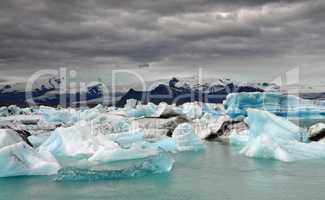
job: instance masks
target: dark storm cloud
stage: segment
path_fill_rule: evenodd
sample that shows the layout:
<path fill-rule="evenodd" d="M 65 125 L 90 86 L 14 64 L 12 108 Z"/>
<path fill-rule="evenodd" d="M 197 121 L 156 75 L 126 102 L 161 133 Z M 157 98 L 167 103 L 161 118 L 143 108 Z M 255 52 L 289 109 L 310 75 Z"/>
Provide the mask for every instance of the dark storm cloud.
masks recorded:
<path fill-rule="evenodd" d="M 148 0 L 91 0 L 87 1 L 71 0 L 4 0 L 0 2 L 0 68 L 9 68 L 13 66 L 46 67 L 73 65 L 84 67 L 94 66 L 100 64 L 108 66 L 121 63 L 132 64 L 152 62 L 160 64 L 178 62 L 184 58 L 199 63 L 210 62 L 221 57 L 227 59 L 242 57 L 248 59 L 252 59 L 260 57 L 271 57 L 296 56 L 312 54 L 321 58 L 324 54 L 325 44 L 323 37 L 325 33 L 325 3 L 321 0 L 310 1 L 242 0 L 231 1 L 227 0 L 216 1 L 208 0 Z"/>

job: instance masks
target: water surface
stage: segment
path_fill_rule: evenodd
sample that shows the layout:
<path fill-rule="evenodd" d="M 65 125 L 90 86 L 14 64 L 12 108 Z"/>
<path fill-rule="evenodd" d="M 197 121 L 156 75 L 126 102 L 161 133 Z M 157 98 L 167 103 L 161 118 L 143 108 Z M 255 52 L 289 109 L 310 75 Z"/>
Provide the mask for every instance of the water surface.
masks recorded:
<path fill-rule="evenodd" d="M 53 181 L 54 177 L 26 177 L 0 178 L 0 200 L 25 200 L 29 199 L 34 200 L 64 200 L 83 199 L 142 200 L 150 199 L 161 200 L 175 199 L 180 200 L 210 200 L 214 199 L 227 200 L 239 199 L 260 200 L 268 199 L 273 200 L 286 200 L 290 199 L 301 200 L 311 199 L 315 200 L 320 199 L 324 199 L 325 177 L 325 161 L 303 161 L 291 163 L 285 163 L 278 161 L 252 159 L 237 154 L 231 147 L 217 143 L 211 142 L 206 144 L 206 151 L 198 153 L 183 153 L 174 155 L 176 162 L 173 171 L 169 174 L 146 176 L 148 177 L 118 180 L 105 180 L 90 182 L 86 181 L 76 182 L 57 182 Z"/>

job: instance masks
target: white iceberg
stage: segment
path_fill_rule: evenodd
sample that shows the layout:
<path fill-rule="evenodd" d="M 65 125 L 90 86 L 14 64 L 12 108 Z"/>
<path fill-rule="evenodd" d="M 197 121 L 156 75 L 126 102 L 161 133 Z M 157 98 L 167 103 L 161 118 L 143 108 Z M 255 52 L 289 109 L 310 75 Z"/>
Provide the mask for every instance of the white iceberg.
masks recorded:
<path fill-rule="evenodd" d="M 60 167 L 56 160 L 49 154 L 41 154 L 24 142 L 21 142 L 4 147 L 0 149 L 0 177 L 16 176 L 27 175 L 51 175 L 56 174 Z"/>
<path fill-rule="evenodd" d="M 13 130 L 9 129 L 0 129 L 0 149 L 7 146 L 21 142 L 23 142 L 23 140 L 19 135 L 18 133 Z"/>
<path fill-rule="evenodd" d="M 56 129 L 51 135 L 39 148 L 40 151 L 51 152 L 54 156 L 59 157 L 68 157 L 87 158 L 91 156 L 95 153 L 101 148 L 117 148 L 118 144 L 110 140 L 109 137 L 101 134 L 98 134 L 92 130 L 92 128 L 90 124 L 84 121 L 81 121 L 73 126 L 66 128 L 61 127 Z"/>
<path fill-rule="evenodd" d="M 189 119 L 197 119 L 202 117 L 204 113 L 203 112 L 203 103 L 201 102 L 191 102 L 189 103 L 185 103 L 181 106 L 182 110 L 182 111 L 186 116 Z"/>
<path fill-rule="evenodd" d="M 60 166 L 54 158 L 49 154 L 41 154 L 34 149 L 25 142 L 15 131 L 8 129 L 1 129 L 0 132 L 0 177 L 16 176 L 25 175 L 50 175 L 54 174 L 59 170 Z"/>
<path fill-rule="evenodd" d="M 143 143 L 139 142 L 141 143 L 135 143 L 129 148 L 109 148 L 105 147 L 100 149 L 92 156 L 88 159 L 90 162 L 94 162 L 98 164 L 102 163 L 106 163 L 120 161 L 138 159 L 146 158 L 152 156 L 159 154 L 159 152 L 157 149 L 149 148 Z"/>
<path fill-rule="evenodd" d="M 157 110 L 156 111 L 153 115 L 153 117 L 169 118 L 172 117 L 184 115 L 184 114 L 181 109 L 173 105 L 168 105 L 167 103 L 163 102 L 161 102 L 158 106 Z"/>

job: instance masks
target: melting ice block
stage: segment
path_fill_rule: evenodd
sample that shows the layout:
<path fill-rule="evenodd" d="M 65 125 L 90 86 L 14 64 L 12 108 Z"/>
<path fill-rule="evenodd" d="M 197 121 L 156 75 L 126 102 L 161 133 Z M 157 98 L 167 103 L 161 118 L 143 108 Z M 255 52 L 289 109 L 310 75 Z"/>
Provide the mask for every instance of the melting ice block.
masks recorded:
<path fill-rule="evenodd" d="M 157 107 L 156 105 L 152 103 L 147 103 L 149 104 L 143 105 L 141 104 L 136 106 L 136 108 L 132 108 L 130 109 L 128 108 L 126 113 L 128 117 L 136 118 L 145 117 L 150 117 L 154 115 L 156 113 Z"/>
<path fill-rule="evenodd" d="M 66 128 L 57 128 L 51 135 L 39 148 L 40 151 L 51 152 L 54 156 L 59 157 L 72 157 L 87 158 L 91 156 L 101 148 L 119 148 L 118 144 L 110 140 L 109 137 L 101 134 L 95 134 L 91 128 L 90 124 L 84 121 L 82 121 L 73 126 Z"/>
<path fill-rule="evenodd" d="M 139 177 L 153 174 L 157 174 L 166 173 L 171 171 L 174 163 L 174 159 L 169 155 L 165 153 L 161 153 L 148 159 L 143 162 L 124 169 L 118 170 L 91 170 L 87 169 L 69 168 L 64 168 L 60 170 L 57 176 L 56 181 L 81 181 L 83 180 L 90 181 L 106 179 L 123 179 L 128 178 Z"/>
<path fill-rule="evenodd" d="M 102 105 L 97 105 L 96 107 L 89 109 L 83 109 L 77 110 L 72 108 L 62 109 L 56 109 L 51 107 L 41 106 L 39 109 L 38 113 L 42 116 L 42 120 L 46 123 L 65 124 L 70 124 L 68 125 L 74 124 L 79 121 L 86 120 L 84 121 L 89 121 L 96 118 L 99 115 L 105 111 Z"/>
<path fill-rule="evenodd" d="M 292 95 L 284 95 L 280 93 L 267 93 L 257 92 L 247 93 L 244 92 L 240 93 L 235 93 L 229 94 L 224 102 L 224 104 L 227 114 L 233 118 L 247 116 L 247 109 L 250 108 L 265 110 L 275 114 L 279 116 L 292 118 L 307 119 L 321 119 L 325 117 L 324 115 L 325 107 L 316 103 L 316 102 L 309 100 L 302 99 L 296 96 Z"/>
<path fill-rule="evenodd" d="M 100 149 L 92 156 L 88 159 L 90 162 L 101 163 L 105 163 L 119 161 L 125 160 L 140 159 L 156 155 L 160 152 L 157 149 L 149 148 L 141 143 L 135 143 L 129 148 L 105 148 L 105 147 Z"/>
<path fill-rule="evenodd" d="M 51 175 L 56 174 L 60 167 L 56 160 L 49 154 L 41 154 L 28 145 L 24 142 L 21 142 L 4 147 L 0 149 L 0 177 L 16 176 L 25 175 Z"/>
<path fill-rule="evenodd" d="M 167 103 L 163 102 L 161 102 L 158 106 L 157 110 L 156 111 L 153 116 L 156 117 L 166 118 L 178 116 L 184 115 L 181 109 L 173 105 L 168 105 Z"/>
<path fill-rule="evenodd" d="M 203 103 L 201 102 L 189 102 L 191 103 L 186 103 L 182 105 L 182 109 L 183 113 L 187 116 L 188 119 L 197 119 L 203 116 Z"/>
<path fill-rule="evenodd" d="M 201 141 L 198 136 L 194 133 L 194 130 L 191 124 L 187 123 L 183 123 L 179 125 L 178 125 L 174 131 L 172 135 L 172 138 L 175 140 L 177 149 L 179 151 L 197 151 L 203 149 L 204 147 Z"/>
<path fill-rule="evenodd" d="M 13 130 L 9 129 L 0 129 L 0 149 L 7 146 L 17 143 L 22 142 L 23 140 L 19 135 L 18 133 Z"/>
<path fill-rule="evenodd" d="M 325 158 L 325 144 L 312 142 L 313 143 L 307 143 L 306 131 L 302 129 L 286 119 L 277 116 L 269 112 L 253 109 L 247 109 L 248 116 L 245 120 L 249 127 L 248 134 L 243 134 L 239 135 L 235 134 L 231 135 L 230 139 L 230 143 L 240 147 L 240 153 L 250 157 L 275 159 L 287 162 L 308 159 L 316 159 Z"/>
<path fill-rule="evenodd" d="M 75 123 L 79 120 L 78 115 L 79 117 L 79 112 L 73 109 L 65 109 L 59 110 L 51 107 L 41 106 L 39 109 L 39 114 L 41 114 L 43 120 L 48 123 L 60 123 L 71 124 Z"/>

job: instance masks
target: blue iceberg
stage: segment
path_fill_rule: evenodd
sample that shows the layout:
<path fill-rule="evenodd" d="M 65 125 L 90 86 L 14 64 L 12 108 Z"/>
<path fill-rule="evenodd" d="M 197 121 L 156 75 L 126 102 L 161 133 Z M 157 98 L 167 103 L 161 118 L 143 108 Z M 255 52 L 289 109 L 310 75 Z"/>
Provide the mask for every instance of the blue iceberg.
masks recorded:
<path fill-rule="evenodd" d="M 249 127 L 248 134 L 231 134 L 230 139 L 231 144 L 238 147 L 240 153 L 249 157 L 273 159 L 287 162 L 310 159 L 325 159 L 325 143 L 308 142 L 306 131 L 284 118 L 275 115 L 269 112 L 255 109 L 248 109 L 247 112 L 248 116 L 245 120 Z"/>
<path fill-rule="evenodd" d="M 140 164 L 136 164 L 130 167 L 124 169 L 116 170 L 94 170 L 75 168 L 63 168 L 57 173 L 56 181 L 90 181 L 101 180 L 122 179 L 140 177 L 148 175 L 156 174 L 167 173 L 171 171 L 174 163 L 174 159 L 168 154 L 164 153 L 161 153 L 153 157 L 147 159 Z"/>
<path fill-rule="evenodd" d="M 24 142 L 20 142 L 13 144 L 9 145 L 0 149 L 0 177 L 16 176 L 31 175 L 51 175 L 56 174 L 60 167 L 56 160 L 53 158 L 51 154 L 42 153 L 42 154 L 38 152 L 34 149 Z"/>
<path fill-rule="evenodd" d="M 235 118 L 243 117 L 247 116 L 247 108 L 253 108 L 268 111 L 279 116 L 290 118 L 301 119 L 321 119 L 325 118 L 325 106 L 321 102 L 317 102 L 300 98 L 296 96 L 292 95 L 284 95 L 280 93 L 270 93 L 256 92 L 248 93 L 242 92 L 244 93 L 233 93 L 228 95 L 226 99 L 223 103 L 227 113 L 230 117 Z"/>
<path fill-rule="evenodd" d="M 149 117 L 153 116 L 156 112 L 157 111 L 157 107 L 156 105 L 152 103 L 147 103 L 149 104 L 143 105 L 141 104 L 136 106 L 136 108 L 127 109 L 126 113 L 128 117 L 137 118 L 145 117 Z"/>
<path fill-rule="evenodd" d="M 178 125 L 174 131 L 172 135 L 172 137 L 175 141 L 176 145 L 178 151 L 198 151 L 204 149 L 204 145 L 203 145 L 201 140 L 195 133 L 192 125 L 188 123 L 183 123 L 179 125 Z"/>

